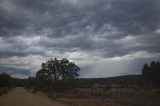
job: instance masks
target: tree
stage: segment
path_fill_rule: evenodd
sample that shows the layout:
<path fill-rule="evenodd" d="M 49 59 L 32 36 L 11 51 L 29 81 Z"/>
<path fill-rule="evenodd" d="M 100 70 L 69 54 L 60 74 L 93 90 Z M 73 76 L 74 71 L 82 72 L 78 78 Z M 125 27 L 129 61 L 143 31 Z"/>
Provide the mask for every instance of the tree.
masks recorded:
<path fill-rule="evenodd" d="M 48 60 L 44 63 L 42 63 L 41 68 L 36 74 L 35 80 L 36 78 L 36 83 L 39 87 L 40 88 L 46 89 L 45 90 L 50 88 L 51 89 L 58 89 L 62 88 L 63 89 L 65 84 L 65 87 L 69 86 L 69 83 L 74 82 L 77 77 L 79 76 L 78 71 L 79 73 L 80 69 L 74 62 L 70 62 L 69 60 L 64 58 L 65 59 L 60 60 L 56 59 L 57 58 L 53 59 L 52 58 Z M 71 86 L 74 84 L 70 85 Z"/>
<path fill-rule="evenodd" d="M 0 76 L 0 87 L 11 87 L 11 76 L 9 74 L 5 73 L 1 73 Z"/>
<path fill-rule="evenodd" d="M 79 77 L 78 71 L 80 71 L 80 68 L 76 65 L 74 65 L 76 64 L 72 62 L 68 62 L 70 61 L 66 59 L 62 59 L 60 62 L 60 78 L 61 76 L 62 80 L 67 79 L 73 79 L 77 77 L 78 75 Z"/>
<path fill-rule="evenodd" d="M 145 75 L 149 75 L 150 74 L 149 65 L 148 64 L 144 64 L 143 68 L 142 69 L 142 74 Z"/>
<path fill-rule="evenodd" d="M 34 77 L 27 77 L 29 78 L 25 81 L 25 85 L 22 86 L 24 86 L 28 89 L 30 89 L 34 87 L 35 86 Z M 21 80 L 20 80 L 21 82 L 23 81 Z"/>
<path fill-rule="evenodd" d="M 146 82 L 147 80 L 147 83 L 151 86 L 153 86 L 160 87 L 160 62 L 156 61 L 158 62 L 153 61 L 149 64 L 151 65 L 145 64 L 144 65 L 142 69 L 142 74 L 145 80 Z"/>

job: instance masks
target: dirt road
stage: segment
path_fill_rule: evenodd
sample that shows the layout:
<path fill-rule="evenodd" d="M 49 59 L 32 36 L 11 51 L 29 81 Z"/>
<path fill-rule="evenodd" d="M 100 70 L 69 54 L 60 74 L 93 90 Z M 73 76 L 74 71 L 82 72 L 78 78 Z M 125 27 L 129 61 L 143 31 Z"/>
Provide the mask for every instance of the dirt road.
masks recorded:
<path fill-rule="evenodd" d="M 17 88 L 16 88 L 4 95 L 0 97 L 0 106 L 67 106 L 67 105 L 59 103 L 60 102 L 52 101 L 46 97 L 38 95 L 33 94 L 20 87 L 19 87 Z"/>

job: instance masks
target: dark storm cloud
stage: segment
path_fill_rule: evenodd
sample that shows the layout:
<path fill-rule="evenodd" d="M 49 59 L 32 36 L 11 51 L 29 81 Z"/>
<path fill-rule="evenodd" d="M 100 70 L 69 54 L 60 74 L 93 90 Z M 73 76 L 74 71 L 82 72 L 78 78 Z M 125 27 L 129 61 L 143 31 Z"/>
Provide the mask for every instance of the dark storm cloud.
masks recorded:
<path fill-rule="evenodd" d="M 10 57 L 14 56 L 23 57 L 31 55 L 35 55 L 40 54 L 41 55 L 45 55 L 45 53 L 41 51 L 35 51 L 37 50 L 33 51 L 11 51 L 7 50 L 9 51 L 0 51 L 0 56 L 3 57 Z"/>
<path fill-rule="evenodd" d="M 4 72 L 7 73 L 11 74 L 11 75 L 15 74 L 19 74 L 27 76 L 30 76 L 31 74 L 31 72 L 27 70 L 15 68 L 10 67 L 6 67 L 0 66 L 0 73 Z"/>
<path fill-rule="evenodd" d="M 27 26 L 27 22 L 28 22 L 25 15 L 20 14 L 19 11 L 22 11 L 17 9 L 16 10 L 16 6 L 17 5 L 11 4 L 15 2 L 13 2 L 2 0 L 0 3 L 0 14 L 1 12 L 0 17 L 0 36 L 13 36 L 21 34 L 21 33 Z"/>
<path fill-rule="evenodd" d="M 128 34 L 139 34 L 143 33 L 147 31 L 151 31 L 155 30 L 158 26 L 157 22 L 159 22 L 159 11 L 155 0 L 152 1 L 148 0 L 137 1 L 133 0 L 120 0 L 122 1 L 114 0 L 110 1 L 102 0 L 99 1 L 93 0 L 87 3 L 92 3 L 92 5 L 84 5 L 85 1 L 76 0 L 79 4 L 68 4 L 62 0 L 34 0 L 35 1 L 29 0 L 9 0 L 5 1 L 1 1 L 1 13 L 0 20 L 1 18 L 0 25 L 1 35 L 4 36 L 8 35 L 12 36 L 30 32 L 35 33 L 45 33 L 50 36 L 55 37 L 65 36 L 69 34 L 75 35 L 82 32 L 87 32 L 90 30 L 85 27 L 94 25 L 94 28 L 91 33 L 96 34 L 106 23 L 116 27 L 123 32 L 124 37 Z M 6 5 L 9 8 L 5 8 Z M 77 5 L 73 7 L 72 5 Z M 50 32 L 49 34 L 48 29 Z"/>
<path fill-rule="evenodd" d="M 75 37 L 77 33 L 85 33 L 86 35 L 82 40 L 87 38 L 88 40 L 87 34 L 95 35 L 106 23 L 112 25 L 122 32 L 122 34 L 118 34 L 115 38 L 118 36 L 125 36 L 129 34 L 140 34 L 147 31 L 154 31 L 158 27 L 156 22 L 159 22 L 159 12 L 157 8 L 156 1 L 148 1 L 150 0 L 140 1 L 131 0 L 127 1 L 125 0 L 119 1 L 115 0 L 111 1 L 102 1 L 104 0 L 96 1 L 90 1 L 93 5 L 84 5 L 83 1 L 79 2 L 82 6 L 71 6 L 68 4 L 62 3 L 62 1 L 55 0 L 53 1 L 48 0 L 44 1 L 34 0 L 36 1 L 24 0 L 15 0 L 11 1 L 7 0 L 8 1 L 1 1 L 1 5 L 5 4 L 1 8 L 1 25 L 0 29 L 1 31 L 1 36 L 5 36 L 8 35 L 13 36 L 27 34 L 31 31 L 34 33 L 38 33 L 46 34 L 52 37 L 67 36 L 68 34 L 75 35 Z M 95 43 L 91 41 L 85 40 L 82 46 L 82 50 L 84 45 L 87 47 L 93 43 Z M 90 33 L 89 32 L 90 28 L 93 24 L 94 26 Z M 3 7 L 10 5 L 7 9 Z M 104 29 L 104 31 L 108 31 L 108 29 Z M 80 47 L 79 43 L 76 44 Z M 12 14 L 9 12 L 14 12 Z M 13 10 L 9 10 L 13 8 Z M 111 34 L 112 39 L 113 38 Z M 79 38 L 77 41 L 78 42 Z"/>
<path fill-rule="evenodd" d="M 108 20 L 106 21 L 110 21 L 114 26 L 116 26 L 126 34 L 139 34 L 143 33 L 147 31 L 151 31 L 155 30 L 158 26 L 157 27 L 157 22 L 159 22 L 159 18 L 158 18 L 160 14 L 158 13 L 160 13 L 155 4 L 154 0 L 153 1 L 149 0 L 143 0 L 139 1 L 133 0 L 123 0 L 119 1 L 117 0 L 113 0 L 110 5 L 111 5 L 110 10 L 109 8 L 107 12 L 106 10 L 106 14 L 102 15 L 105 17 L 108 17 Z M 97 13 L 101 13 L 102 12 L 98 12 L 99 10 L 97 12 Z M 100 16 L 101 18 L 101 14 L 97 16 Z M 105 11 L 101 10 L 99 11 L 104 11 L 103 12 Z M 102 24 L 104 22 L 103 20 Z"/>
<path fill-rule="evenodd" d="M 11 51 L 0 51 L 0 56 L 5 57 L 20 56 L 25 56 L 29 54 L 19 52 Z"/>
<path fill-rule="evenodd" d="M 104 58 L 108 58 L 119 57 L 136 53 L 137 52 L 146 52 L 154 55 L 160 52 L 159 46 L 160 32 L 160 4 L 159 0 L 86 0 L 21 0 L 0 0 L 0 58 L 11 58 L 15 56 L 20 57 L 38 56 L 45 57 L 61 55 L 65 56 L 68 52 L 72 53 L 76 52 L 81 53 L 88 55 L 98 56 Z"/>

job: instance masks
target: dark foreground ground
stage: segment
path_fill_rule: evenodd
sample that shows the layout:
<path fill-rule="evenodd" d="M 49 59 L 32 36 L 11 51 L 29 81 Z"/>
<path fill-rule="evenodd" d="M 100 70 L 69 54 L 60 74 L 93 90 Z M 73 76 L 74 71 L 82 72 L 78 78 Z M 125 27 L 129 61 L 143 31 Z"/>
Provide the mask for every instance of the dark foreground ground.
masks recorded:
<path fill-rule="evenodd" d="M 0 106 L 160 106 L 160 97 L 158 93 L 159 93 L 159 89 L 157 93 L 156 89 L 148 92 L 146 91 L 133 91 L 129 89 L 113 89 L 109 90 L 106 92 L 102 91 L 98 91 L 98 93 L 106 94 L 105 97 L 101 97 L 95 98 L 96 97 L 84 98 L 76 98 L 78 99 L 65 97 L 63 96 L 68 95 L 66 96 L 70 95 L 66 93 L 64 95 L 59 98 L 54 99 L 52 98 L 48 98 L 48 96 L 42 92 L 32 93 L 23 88 L 19 87 L 17 87 L 8 92 L 8 93 L 1 96 L 0 97 Z M 86 90 L 82 92 L 72 92 L 72 95 L 75 95 L 76 93 L 80 93 L 81 96 L 85 91 L 85 95 L 86 94 L 90 91 L 86 91 Z M 53 94 L 56 95 L 56 93 Z"/>
<path fill-rule="evenodd" d="M 52 100 L 48 98 L 45 94 L 39 93 L 34 94 L 28 91 L 23 88 L 19 87 L 15 88 L 2 96 L 0 96 L 0 106 L 120 106 L 120 105 L 113 103 L 115 102 L 109 101 L 101 101 L 94 99 L 74 99 L 76 100 L 72 99 L 62 99 Z"/>
<path fill-rule="evenodd" d="M 52 101 L 46 97 L 44 96 L 36 95 L 29 92 L 22 88 L 18 87 L 10 91 L 6 94 L 0 97 L 0 106 L 68 106 L 66 105 L 61 103 L 55 102 L 57 101 Z"/>

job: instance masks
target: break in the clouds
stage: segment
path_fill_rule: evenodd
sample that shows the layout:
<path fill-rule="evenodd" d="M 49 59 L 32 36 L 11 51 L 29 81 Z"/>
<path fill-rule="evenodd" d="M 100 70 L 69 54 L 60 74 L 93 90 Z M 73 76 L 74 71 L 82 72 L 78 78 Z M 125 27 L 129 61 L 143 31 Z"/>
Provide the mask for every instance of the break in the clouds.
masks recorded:
<path fill-rule="evenodd" d="M 28 76 L 35 73 L 40 67 L 41 63 L 50 58 L 67 58 L 73 61 L 81 67 L 81 77 L 105 77 L 129 74 L 136 74 L 140 73 L 142 63 L 149 62 L 152 60 L 159 60 L 160 56 L 160 16 L 160 0 L 86 0 L 16 0 L 1 0 L 0 4 L 0 70 L 4 69 L 21 70 L 23 72 L 17 71 L 15 72 L 17 73 Z M 24 70 L 30 70 L 32 73 L 25 73 Z"/>

